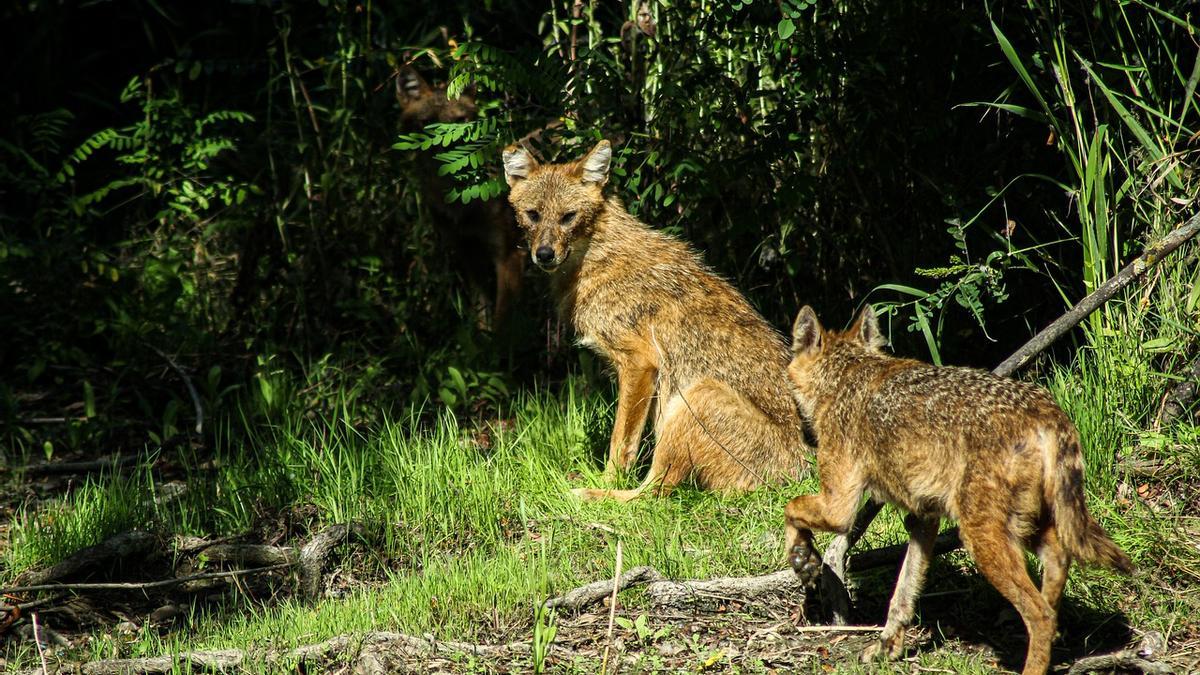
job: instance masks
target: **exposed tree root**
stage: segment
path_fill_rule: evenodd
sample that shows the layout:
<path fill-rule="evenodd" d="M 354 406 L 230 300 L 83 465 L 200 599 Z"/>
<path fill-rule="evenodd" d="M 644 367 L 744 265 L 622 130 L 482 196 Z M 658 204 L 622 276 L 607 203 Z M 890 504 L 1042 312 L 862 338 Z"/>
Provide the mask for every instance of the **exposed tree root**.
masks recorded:
<path fill-rule="evenodd" d="M 1171 675 L 1177 671 L 1167 664 L 1150 661 L 1130 652 L 1123 651 L 1112 654 L 1086 657 L 1077 660 L 1068 671 L 1068 675 L 1078 675 L 1084 673 L 1100 671 L 1136 671 L 1152 675 Z"/>
<path fill-rule="evenodd" d="M 529 642 L 515 642 L 494 645 L 447 641 L 390 632 L 374 632 L 361 636 L 343 635 L 315 644 L 284 651 L 217 650 L 189 652 L 174 655 L 148 658 L 103 660 L 84 664 L 79 671 L 85 675 L 148 675 L 171 672 L 179 667 L 205 672 L 232 672 L 256 664 L 307 671 L 334 663 L 350 666 L 351 672 L 367 675 L 400 672 L 428 672 L 432 661 L 452 662 L 471 657 L 518 662 L 522 669 L 529 668 L 533 648 Z M 556 660 L 579 658 L 594 659 L 597 655 L 591 651 L 580 651 L 551 644 L 546 657 Z M 40 671 L 25 671 L 30 675 Z"/>
<path fill-rule="evenodd" d="M 144 556 L 153 550 L 157 542 L 157 538 L 148 532 L 132 531 L 116 535 L 98 544 L 82 549 L 59 563 L 48 568 L 24 571 L 14 579 L 14 586 L 36 586 L 51 583 L 74 575 L 86 569 L 97 567 L 130 558 Z"/>

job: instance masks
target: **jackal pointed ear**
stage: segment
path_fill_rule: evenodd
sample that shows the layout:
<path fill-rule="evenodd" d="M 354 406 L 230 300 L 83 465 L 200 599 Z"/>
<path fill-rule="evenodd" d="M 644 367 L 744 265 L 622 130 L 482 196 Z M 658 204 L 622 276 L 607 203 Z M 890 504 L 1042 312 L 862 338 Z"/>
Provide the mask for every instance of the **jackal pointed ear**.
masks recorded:
<path fill-rule="evenodd" d="M 502 156 L 506 181 L 510 187 L 527 178 L 529 173 L 539 165 L 526 148 L 515 144 L 507 147 L 503 152 Z"/>
<path fill-rule="evenodd" d="M 415 69 L 409 66 L 404 66 L 398 72 L 396 78 L 396 94 L 398 99 L 403 102 L 420 98 L 432 92 L 431 87 Z"/>
<path fill-rule="evenodd" d="M 580 173 L 582 182 L 586 184 L 595 184 L 602 186 L 607 183 L 611 159 L 611 144 L 606 140 L 601 140 L 591 151 L 580 160 Z"/>
<path fill-rule="evenodd" d="M 860 313 L 854 326 L 851 330 L 851 334 L 860 342 L 870 348 L 877 350 L 883 348 L 887 343 L 887 339 L 882 335 L 878 319 L 871 305 L 867 304 Z"/>
<path fill-rule="evenodd" d="M 808 353 L 820 348 L 823 334 L 823 330 L 813 309 L 809 306 L 805 305 L 799 312 L 793 326 L 792 336 L 793 336 L 792 350 L 794 354 Z"/>

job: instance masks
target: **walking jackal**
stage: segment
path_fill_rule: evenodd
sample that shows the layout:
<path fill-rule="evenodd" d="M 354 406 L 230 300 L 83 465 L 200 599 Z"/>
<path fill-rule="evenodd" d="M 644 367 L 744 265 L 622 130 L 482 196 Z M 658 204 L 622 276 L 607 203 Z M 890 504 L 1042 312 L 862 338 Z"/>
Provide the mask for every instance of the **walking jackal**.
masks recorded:
<path fill-rule="evenodd" d="M 1132 563 L 1087 511 L 1083 492 L 1084 469 L 1078 432 L 1045 389 L 971 369 L 935 366 L 885 355 L 877 318 L 868 306 L 845 334 L 823 330 L 811 307 L 801 309 L 793 327 L 793 360 L 788 368 L 798 404 L 811 421 L 816 435 L 820 494 L 795 497 L 785 509 L 788 548 L 794 568 L 804 581 L 814 581 L 822 564 L 813 547 L 812 529 L 845 533 L 850 528 L 864 492 L 909 512 L 905 524 L 911 537 L 880 641 L 863 653 L 865 660 L 881 652 L 894 659 L 902 651 L 905 626 L 911 621 L 942 515 L 959 520 L 962 542 L 988 580 L 1016 607 L 1029 633 L 1024 674 L 1046 673 L 1057 619 L 1057 607 L 1073 559 L 1131 573 Z M 1040 593 L 1026 570 L 1022 545 L 1038 552 L 1044 569 Z"/>
<path fill-rule="evenodd" d="M 709 270 L 686 244 L 644 225 L 628 213 L 617 198 L 602 194 L 609 175 L 611 145 L 602 140 L 578 162 L 540 166 L 526 149 L 512 145 L 502 154 L 511 203 L 526 235 L 534 262 L 548 272 L 561 316 L 573 325 L 580 343 L 596 351 L 617 369 L 618 402 L 606 469 L 606 480 L 634 462 L 653 401 L 656 444 L 649 473 L 636 490 L 576 489 L 575 494 L 588 499 L 611 497 L 625 501 L 648 492 L 664 494 L 690 475 L 707 489 L 750 489 L 765 480 L 794 476 L 804 467 L 806 450 L 800 417 L 790 395 L 786 371 L 788 351 L 780 335 L 732 287 Z"/>
<path fill-rule="evenodd" d="M 427 154 L 418 158 L 422 192 L 432 211 L 439 236 L 447 247 L 453 265 L 471 288 L 476 311 L 482 325 L 495 328 L 501 325 L 519 292 L 524 265 L 524 254 L 518 248 L 521 236 L 510 207 L 501 200 L 476 201 L 466 204 L 445 202 L 444 195 L 451 186 L 449 177 L 438 175 L 438 164 Z M 419 130 L 432 123 L 466 122 L 475 119 L 478 111 L 473 96 L 468 92 L 456 99 L 448 99 L 445 86 L 431 86 L 412 67 L 405 67 L 397 74 L 396 93 L 401 109 L 401 128 L 407 131 Z"/>

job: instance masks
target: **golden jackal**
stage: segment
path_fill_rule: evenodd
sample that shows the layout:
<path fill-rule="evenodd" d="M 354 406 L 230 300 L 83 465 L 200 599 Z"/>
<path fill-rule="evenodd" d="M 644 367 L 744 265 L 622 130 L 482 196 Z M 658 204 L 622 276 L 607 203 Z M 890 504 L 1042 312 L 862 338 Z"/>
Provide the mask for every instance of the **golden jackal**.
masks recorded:
<path fill-rule="evenodd" d="M 466 204 L 445 202 L 444 195 L 451 185 L 449 178 L 438 175 L 438 167 L 431 157 L 423 156 L 419 159 L 423 193 L 433 212 L 439 234 L 445 241 L 455 267 L 478 296 L 489 286 L 495 287 L 491 297 L 476 297 L 475 302 L 482 324 L 488 325 L 485 308 L 490 305 L 492 327 L 499 327 L 519 292 L 525 257 L 518 247 L 521 236 L 510 207 L 500 199 L 477 201 Z M 397 75 L 396 92 L 401 108 L 401 128 L 407 131 L 419 130 L 432 123 L 466 122 L 475 119 L 478 109 L 470 92 L 452 100 L 447 98 L 445 86 L 432 87 L 412 67 L 404 67 Z"/>
<path fill-rule="evenodd" d="M 1058 605 L 1072 559 L 1132 572 L 1132 563 L 1087 511 L 1083 491 L 1083 462 L 1076 428 L 1043 388 L 970 369 L 935 366 L 885 355 L 877 318 L 868 306 L 845 334 L 823 330 L 810 307 L 801 309 L 793 328 L 793 359 L 789 367 L 797 402 L 814 423 L 821 493 L 794 498 L 785 509 L 788 547 L 794 569 L 806 582 L 814 579 L 822 565 L 813 547 L 812 529 L 845 533 L 851 526 L 864 491 L 909 512 L 905 524 L 911 537 L 880 641 L 863 654 L 865 660 L 881 652 L 895 659 L 903 649 L 904 627 L 911 621 L 942 515 L 959 520 L 962 541 L 984 575 L 1016 607 L 1028 630 L 1029 642 L 1024 673 L 1045 673 L 1048 667 Z M 1040 594 L 1027 573 L 1022 544 L 1038 552 L 1044 568 Z"/>
<path fill-rule="evenodd" d="M 804 465 L 806 449 L 799 414 L 788 392 L 786 343 L 730 285 L 712 273 L 686 244 L 647 227 L 628 213 L 616 197 L 605 197 L 612 147 L 603 140 L 581 159 L 567 164 L 539 165 L 526 149 L 511 145 L 502 155 L 512 203 L 536 264 L 549 273 L 561 316 L 572 324 L 582 345 L 592 348 L 616 367 L 619 394 L 606 471 L 607 479 L 634 461 L 653 400 L 656 445 L 649 473 L 636 490 L 577 489 L 574 493 L 588 499 L 611 497 L 624 501 L 648 492 L 663 494 L 691 475 L 709 489 L 749 489 L 764 480 L 796 475 Z"/>

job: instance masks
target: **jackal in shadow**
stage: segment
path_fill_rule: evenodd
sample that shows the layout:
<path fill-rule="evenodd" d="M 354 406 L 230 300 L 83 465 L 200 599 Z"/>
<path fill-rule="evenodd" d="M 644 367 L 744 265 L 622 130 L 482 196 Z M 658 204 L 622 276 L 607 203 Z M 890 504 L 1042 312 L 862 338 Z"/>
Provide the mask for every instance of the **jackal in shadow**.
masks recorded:
<path fill-rule="evenodd" d="M 452 185 L 450 177 L 438 175 L 439 164 L 429 154 L 421 154 L 418 158 L 422 192 L 434 218 L 434 225 L 449 253 L 453 265 L 470 287 L 479 324 L 496 329 L 503 323 L 520 290 L 525 257 L 519 246 L 521 235 L 510 206 L 502 199 L 479 200 L 466 204 L 445 202 L 444 195 Z M 403 67 L 396 77 L 396 93 L 401 109 L 401 128 L 405 131 L 417 131 L 432 123 L 468 122 L 477 118 L 477 108 L 473 94 L 469 89 L 456 99 L 448 99 L 445 85 L 432 86 L 412 67 Z"/>

